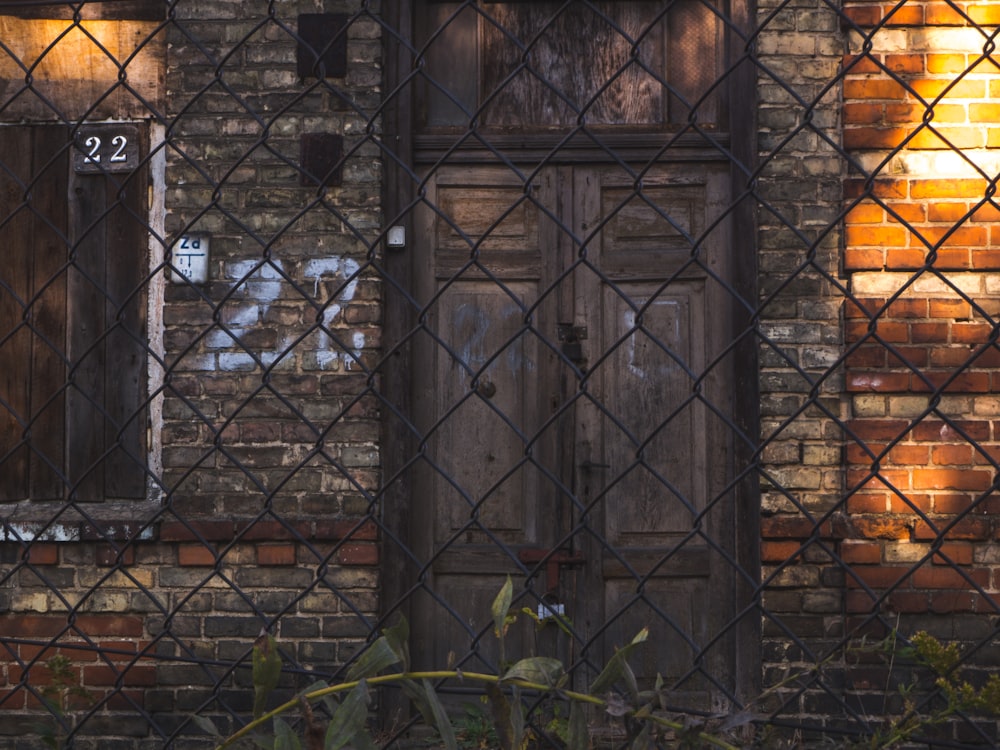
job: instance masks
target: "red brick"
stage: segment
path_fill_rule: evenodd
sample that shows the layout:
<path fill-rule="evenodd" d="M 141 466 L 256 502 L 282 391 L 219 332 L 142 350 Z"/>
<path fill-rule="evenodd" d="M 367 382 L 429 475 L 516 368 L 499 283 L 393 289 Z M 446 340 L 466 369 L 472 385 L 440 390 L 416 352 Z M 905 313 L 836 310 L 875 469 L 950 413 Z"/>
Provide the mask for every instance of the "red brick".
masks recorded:
<path fill-rule="evenodd" d="M 968 319 L 971 315 L 971 307 L 969 303 L 960 299 L 943 300 L 945 299 L 933 299 L 929 301 L 929 313 L 930 317 L 939 317 L 961 319 Z"/>
<path fill-rule="evenodd" d="M 918 468 L 913 470 L 913 489 L 947 489 L 970 490 L 985 490 L 992 484 L 991 472 L 985 470 L 928 468 Z"/>
<path fill-rule="evenodd" d="M 965 70 L 967 65 L 965 54 L 945 53 L 929 53 L 927 56 L 927 72 L 934 74 L 951 74 L 960 73 Z"/>
<path fill-rule="evenodd" d="M 760 519 L 761 533 L 763 539 L 777 539 L 781 540 L 798 539 L 804 540 L 813 536 L 816 531 L 816 524 L 808 518 L 784 516 L 773 516 Z M 819 528 L 819 537 L 828 537 L 830 532 L 830 523 L 822 523 Z"/>
<path fill-rule="evenodd" d="M 952 331 L 952 340 L 956 343 L 984 343 L 988 341 L 992 331 L 992 327 L 988 324 L 976 322 L 959 322 L 954 324 Z"/>
<path fill-rule="evenodd" d="M 850 271 L 867 270 L 879 270 L 885 267 L 885 254 L 883 250 L 874 248 L 861 248 L 847 247 L 844 252 L 844 265 L 845 269 Z"/>
<path fill-rule="evenodd" d="M 764 541 L 761 545 L 761 558 L 762 562 L 779 563 L 791 559 L 800 549 L 801 545 L 795 541 Z"/>
<path fill-rule="evenodd" d="M 844 561 L 851 564 L 878 564 L 881 560 L 881 545 L 875 542 L 848 540 L 841 543 L 840 552 L 840 556 Z"/>
<path fill-rule="evenodd" d="M 851 225 L 846 228 L 845 237 L 848 246 L 905 247 L 907 243 L 909 235 L 908 231 L 902 227 L 890 226 Z"/>
<path fill-rule="evenodd" d="M 983 199 L 987 185 L 983 179 L 917 179 L 910 182 L 910 194 L 912 198 L 944 198 L 953 200 L 957 198 L 968 198 Z"/>
<path fill-rule="evenodd" d="M 934 464 L 947 466 L 954 465 L 968 465 L 972 463 L 974 458 L 974 450 L 971 445 L 953 445 L 944 444 L 931 446 L 931 458 Z"/>
<path fill-rule="evenodd" d="M 996 26 L 1000 25 L 1000 9 L 994 4 L 985 3 L 966 6 L 966 12 L 973 22 L 980 25 L 989 26 Z"/>
<path fill-rule="evenodd" d="M 848 421 L 847 426 L 858 439 L 867 442 L 886 442 L 902 437 L 907 432 L 909 425 L 908 421 L 898 420 L 866 419 L 857 419 Z"/>
<path fill-rule="evenodd" d="M 881 21 L 882 13 L 881 8 L 874 6 L 847 6 L 841 12 L 844 17 L 854 24 L 860 27 L 866 27 L 873 26 Z"/>
<path fill-rule="evenodd" d="M 965 17 L 950 3 L 944 2 L 929 2 L 925 8 L 925 24 L 936 26 L 954 25 L 963 26 L 967 24 Z"/>
<path fill-rule="evenodd" d="M 851 517 L 851 525 L 860 538 L 871 539 L 907 539 L 910 535 L 910 521 L 905 518 L 880 516 L 870 517 L 859 517 Z"/>
<path fill-rule="evenodd" d="M 894 5 L 888 5 L 884 6 L 884 21 L 887 26 L 918 26 L 924 24 L 924 17 L 923 6 L 911 3 L 899 3 Z"/>
<path fill-rule="evenodd" d="M 924 222 L 926 219 L 926 209 L 923 203 L 907 203 L 895 201 L 887 202 L 886 210 L 888 220 L 897 223 L 901 221 L 911 224 Z"/>
<path fill-rule="evenodd" d="M 345 544 L 338 550 L 337 559 L 341 564 L 352 565 L 376 565 L 379 561 L 379 549 L 377 545 L 373 544 Z"/>
<path fill-rule="evenodd" d="M 27 549 L 27 561 L 36 565 L 54 565 L 58 563 L 59 553 L 59 545 L 52 543 L 32 542 Z"/>
<path fill-rule="evenodd" d="M 877 224 L 885 221 L 885 210 L 881 205 L 866 201 L 853 206 L 848 212 L 844 220 L 849 224 L 868 224 L 873 223 Z"/>
<path fill-rule="evenodd" d="M 978 593 L 967 591 L 934 591 L 929 594 L 930 606 L 930 611 L 943 614 L 947 613 L 966 612 L 976 611 L 979 595 Z"/>
<path fill-rule="evenodd" d="M 909 390 L 910 379 L 908 373 L 898 373 L 874 371 L 856 371 L 847 373 L 847 389 L 851 392 L 905 392 Z"/>
<path fill-rule="evenodd" d="M 913 614 L 923 613 L 928 610 L 929 594 L 925 592 L 909 591 L 893 591 L 887 598 L 888 607 L 895 611 L 900 613 Z"/>
<path fill-rule="evenodd" d="M 848 353 L 845 360 L 847 367 L 852 368 L 879 367 L 885 365 L 887 360 L 885 347 L 878 345 L 864 345 Z"/>
<path fill-rule="evenodd" d="M 941 127 L 936 125 L 932 127 L 920 127 L 914 134 L 907 144 L 908 148 L 921 150 L 979 148 L 987 146 L 986 133 L 983 129 L 974 127 Z"/>
<path fill-rule="evenodd" d="M 951 525 L 951 519 L 940 519 L 935 521 L 933 527 L 925 521 L 918 521 L 914 529 L 914 537 L 920 540 L 933 540 L 943 535 L 950 540 L 963 540 L 976 541 L 991 538 L 991 524 L 985 518 L 976 518 L 964 518 Z"/>
<path fill-rule="evenodd" d="M 907 367 L 912 366 L 923 367 L 929 365 L 929 354 L 937 347 L 909 346 L 897 346 L 890 350 L 886 349 L 889 367 Z"/>
<path fill-rule="evenodd" d="M 118 564 L 125 565 L 133 565 L 135 561 L 135 546 L 129 546 L 122 549 L 116 548 L 109 544 L 104 545 L 98 545 L 95 551 L 95 562 L 98 567 L 111 567 Z"/>
<path fill-rule="evenodd" d="M 889 452 L 886 458 L 887 463 L 897 465 L 925 465 L 928 463 L 929 455 L 928 445 L 918 445 L 896 444 Z"/>
<path fill-rule="evenodd" d="M 971 440 L 983 442 L 989 439 L 990 435 L 989 425 L 981 420 L 974 421 L 958 420 L 948 423 L 931 419 L 925 419 L 913 426 L 913 439 L 918 441 L 951 442 Z M 961 429 L 961 433 L 954 428 Z M 955 428 L 950 425 L 954 424 Z"/>
<path fill-rule="evenodd" d="M 875 566 L 859 566 L 851 569 L 846 576 L 846 580 L 848 588 L 861 588 L 863 583 L 873 589 L 884 589 L 899 585 L 906 582 L 910 569 L 905 567 Z"/>
<path fill-rule="evenodd" d="M 941 545 L 940 552 L 932 557 L 932 563 L 946 565 L 971 565 L 973 562 L 973 548 L 971 544 L 967 543 L 958 543 L 950 542 Z"/>
<path fill-rule="evenodd" d="M 935 202 L 930 203 L 927 207 L 927 216 L 929 221 L 936 221 L 957 222 L 966 218 L 969 211 L 969 204 L 960 202 Z"/>
<path fill-rule="evenodd" d="M 206 566 L 210 567 L 215 565 L 217 560 L 214 548 L 208 548 L 201 544 L 197 544 L 189 545 L 185 544 L 178 547 L 178 564 L 182 566 Z"/>
<path fill-rule="evenodd" d="M 912 388 L 913 392 L 925 392 L 931 390 L 941 390 L 948 393 L 985 393 L 991 391 L 990 372 L 969 371 L 958 373 L 952 371 L 926 371 L 921 372 L 922 378 L 914 375 Z"/>
<path fill-rule="evenodd" d="M 936 99 L 947 91 L 947 97 L 966 99 L 983 99 L 986 95 L 985 80 L 972 80 L 965 78 L 956 83 L 953 78 L 932 78 L 908 81 L 912 89 L 921 97 L 926 100 Z"/>
<path fill-rule="evenodd" d="M 1000 207 L 990 201 L 976 206 L 975 210 L 971 217 L 971 221 L 976 222 L 996 222 L 1000 221 Z"/>
<path fill-rule="evenodd" d="M 104 635 L 105 636 L 141 636 L 143 632 L 143 622 L 141 618 L 136 616 L 102 615 L 79 615 L 76 619 L 74 625 L 77 631 L 89 637 Z"/>
<path fill-rule="evenodd" d="M 885 65 L 890 71 L 898 73 L 919 73 L 924 71 L 924 55 L 911 53 L 909 54 L 888 54 L 885 58 Z M 921 11 L 919 14 L 920 18 L 918 22 L 922 22 L 923 15 Z M 898 16 L 893 16 L 894 21 Z"/>
<path fill-rule="evenodd" d="M 263 544 L 256 547 L 257 559 L 257 563 L 262 566 L 270 566 L 293 565 L 296 561 L 296 546 L 293 544 Z"/>
<path fill-rule="evenodd" d="M 851 150 L 874 149 L 892 149 L 900 146 L 908 134 L 905 129 L 898 127 L 888 127 L 884 128 L 872 127 L 845 128 L 842 136 L 844 148 Z"/>
<path fill-rule="evenodd" d="M 971 268 L 975 270 L 997 270 L 1000 266 L 1000 249 L 991 247 L 985 248 L 972 248 L 971 253 Z"/>
<path fill-rule="evenodd" d="M 912 579 L 914 587 L 921 589 L 969 589 L 975 584 L 985 588 L 989 582 L 989 571 L 981 569 L 964 570 L 961 574 L 953 568 L 945 567 L 923 566 L 914 571 Z"/>
<path fill-rule="evenodd" d="M 65 617 L 39 615 L 31 615 L 19 614 L 13 615 L 0 616 L 0 637 L 21 637 L 50 638 L 56 636 L 66 628 L 67 622 Z"/>
<path fill-rule="evenodd" d="M 843 120 L 846 125 L 872 125 L 881 123 L 886 112 L 884 105 L 879 103 L 850 102 L 843 105 Z"/>
<path fill-rule="evenodd" d="M 886 252 L 886 268 L 889 270 L 910 270 L 922 268 L 926 265 L 927 261 L 924 249 L 910 247 L 912 248 L 889 248 Z"/>
<path fill-rule="evenodd" d="M 870 185 L 864 180 L 860 179 L 849 179 L 844 181 L 844 198 L 859 198 L 866 195 L 877 198 L 888 199 L 907 199 L 908 182 L 903 180 L 883 179 L 874 180 Z"/>
<path fill-rule="evenodd" d="M 115 669 L 106 665 L 83 666 L 83 682 L 89 686 L 113 686 L 117 684 L 127 687 L 135 687 L 139 686 L 150 687 L 156 685 L 156 668 L 151 666 L 134 666 L 120 670 Z"/>

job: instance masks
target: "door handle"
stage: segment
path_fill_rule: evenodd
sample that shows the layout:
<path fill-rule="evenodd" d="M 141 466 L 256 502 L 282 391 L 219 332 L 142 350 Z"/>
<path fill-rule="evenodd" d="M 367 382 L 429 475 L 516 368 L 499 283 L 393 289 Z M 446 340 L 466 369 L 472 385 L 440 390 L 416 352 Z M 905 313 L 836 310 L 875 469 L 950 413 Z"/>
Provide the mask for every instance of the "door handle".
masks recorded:
<path fill-rule="evenodd" d="M 584 461 L 580 464 L 580 468 L 585 471 L 600 470 L 609 469 L 612 467 L 608 464 L 600 463 L 594 463 L 588 459 Z"/>
<path fill-rule="evenodd" d="M 578 553 L 573 553 L 564 549 L 549 549 L 525 548 L 518 551 L 518 561 L 527 564 L 535 564 L 544 563 L 546 576 L 546 594 L 555 594 L 558 589 L 560 571 L 561 567 L 569 565 L 579 565 L 585 562 L 583 555 Z"/>

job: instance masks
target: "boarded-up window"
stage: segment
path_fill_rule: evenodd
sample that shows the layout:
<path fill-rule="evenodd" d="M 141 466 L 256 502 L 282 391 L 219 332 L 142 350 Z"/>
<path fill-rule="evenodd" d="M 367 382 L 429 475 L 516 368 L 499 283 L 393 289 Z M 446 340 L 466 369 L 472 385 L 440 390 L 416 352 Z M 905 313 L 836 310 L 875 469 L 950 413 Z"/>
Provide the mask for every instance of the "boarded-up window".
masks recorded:
<path fill-rule="evenodd" d="M 74 172 L 72 165 L 73 148 L 69 129 L 61 126 L 0 126 L 0 426 L 0 501 L 141 499 L 146 497 L 146 319 L 147 235 L 145 207 L 147 179 L 144 167 L 114 174 Z"/>
<path fill-rule="evenodd" d="M 703 127 L 714 127 L 721 118 L 719 91 L 713 88 L 723 69 L 722 34 L 724 26 L 714 5 L 700 0 L 679 0 L 667 4 L 645 0 L 565 3 L 559 2 L 502 3 L 482 1 L 478 4 L 429 2 L 417 14 L 423 76 L 419 80 L 419 123 L 424 129 L 467 127 L 473 119 L 480 128 L 520 130 L 574 125 L 667 127 L 693 122 Z"/>

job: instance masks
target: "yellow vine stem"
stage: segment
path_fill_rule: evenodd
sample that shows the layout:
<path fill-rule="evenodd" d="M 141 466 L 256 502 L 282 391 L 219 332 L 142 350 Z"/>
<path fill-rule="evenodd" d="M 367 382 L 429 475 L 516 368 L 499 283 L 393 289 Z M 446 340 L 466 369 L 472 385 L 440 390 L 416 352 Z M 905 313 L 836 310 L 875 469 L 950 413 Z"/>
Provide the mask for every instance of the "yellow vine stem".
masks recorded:
<path fill-rule="evenodd" d="M 555 692 L 568 699 L 601 707 L 607 707 L 606 701 L 598 697 L 583 693 L 555 688 L 554 686 L 513 679 L 505 680 L 496 675 L 450 670 L 397 673 L 371 677 L 364 680 L 369 685 L 383 685 L 404 680 L 431 680 L 454 679 L 501 685 L 509 685 L 542 692 Z M 272 719 L 298 706 L 302 700 L 313 701 L 326 696 L 353 689 L 360 684 L 360 680 L 335 685 L 301 694 L 254 720 L 224 740 L 215 749 L 223 750 Z M 634 714 L 634 716 L 669 729 L 684 732 L 686 728 L 684 724 L 648 713 Z M 740 750 L 737 746 L 731 745 L 720 738 L 704 732 L 698 732 L 698 739 L 721 750 Z"/>

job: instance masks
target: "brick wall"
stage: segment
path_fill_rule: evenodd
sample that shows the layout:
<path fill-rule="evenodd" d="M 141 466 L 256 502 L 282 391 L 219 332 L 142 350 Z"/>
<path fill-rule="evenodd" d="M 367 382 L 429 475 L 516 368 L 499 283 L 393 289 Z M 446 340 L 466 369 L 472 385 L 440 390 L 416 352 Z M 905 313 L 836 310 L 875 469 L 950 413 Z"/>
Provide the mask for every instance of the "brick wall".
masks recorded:
<path fill-rule="evenodd" d="M 989 31 L 974 26 L 1000 22 L 1000 4 L 909 2 L 899 7 L 874 3 L 847 5 L 849 49 L 843 60 L 843 144 L 870 178 L 855 169 L 844 183 L 845 241 L 843 264 L 853 298 L 843 305 L 850 421 L 846 438 L 847 492 L 840 554 L 850 566 L 845 606 L 851 625 L 862 625 L 876 608 L 897 621 L 904 634 L 921 628 L 950 641 L 976 643 L 990 629 L 982 613 L 994 613 L 998 578 L 994 487 L 1000 422 L 996 367 L 1000 359 L 992 320 L 1000 310 L 997 207 L 991 199 L 998 161 L 1000 111 L 994 101 L 1000 89 L 995 66 L 987 60 Z"/>
<path fill-rule="evenodd" d="M 967 613 L 990 609 L 988 592 L 996 591 L 993 569 L 996 501 L 987 496 L 994 483 L 998 417 L 996 366 L 1000 360 L 990 319 L 1000 311 L 998 209 L 991 199 L 998 155 L 994 150 L 1000 112 L 992 101 L 999 89 L 994 66 L 982 58 L 987 36 L 973 25 L 1000 21 L 1000 5 L 909 3 L 896 14 L 876 4 L 849 5 L 845 14 L 858 26 L 850 32 L 852 47 L 844 59 L 844 144 L 874 179 L 853 176 L 845 182 L 845 267 L 855 299 L 845 303 L 845 338 L 852 411 L 847 449 L 848 482 L 846 559 L 858 565 L 847 601 L 850 613 L 867 612 L 884 591 L 891 609 L 906 613 Z M 871 52 L 860 49 L 862 34 L 871 35 Z"/>
<path fill-rule="evenodd" d="M 767 688 L 793 672 L 810 669 L 818 655 L 827 653 L 844 633 L 842 602 L 843 574 L 835 560 L 832 517 L 843 494 L 840 421 L 844 413 L 840 310 L 840 202 L 845 165 L 838 150 L 841 109 L 838 95 L 828 87 L 838 72 L 843 51 L 837 12 L 824 3 L 804 0 L 790 4 L 759 2 L 757 18 L 762 27 L 756 47 L 761 65 L 758 80 L 761 175 L 756 189 L 764 205 L 759 213 L 761 441 L 761 554 L 763 581 L 763 681 Z M 831 710 L 822 693 L 791 689 L 773 693 L 764 709 L 785 710 L 800 719 L 821 724 Z"/>
<path fill-rule="evenodd" d="M 249 713 L 249 649 L 263 626 L 273 623 L 286 661 L 329 672 L 348 660 L 369 633 L 379 606 L 379 538 L 369 503 L 380 469 L 379 414 L 365 373 L 380 345 L 381 287 L 366 267 L 380 224 L 381 166 L 359 110 L 372 111 L 380 96 L 380 29 L 361 13 L 347 31 L 347 74 L 333 81 L 340 92 L 296 73 L 296 14 L 323 12 L 322 1 L 283 2 L 269 19 L 267 4 L 239 1 L 179 2 L 166 31 L 164 130 L 152 120 L 154 167 L 164 175 L 152 198 L 151 224 L 160 221 L 167 241 L 184 231 L 206 232 L 211 238 L 210 282 L 202 287 L 163 283 L 163 266 L 152 269 L 150 337 L 164 364 L 153 363 L 154 423 L 163 475 L 150 505 L 116 521 L 63 522 L 58 534 L 69 541 L 0 542 L 0 562 L 10 574 L 0 592 L 0 747 L 11 747 L 49 721 L 39 712 L 41 691 L 53 682 L 45 662 L 58 653 L 70 659 L 69 683 L 87 694 L 74 699 L 77 709 L 97 708 L 74 747 L 108 747 L 112 736 L 131 748 L 135 738 L 168 736 L 195 708 L 224 718 L 225 709 Z M 299 168 L 303 134 L 344 134 L 340 179 L 323 190 L 301 183 Z M 337 11 L 352 14 L 362 2 L 340 2 Z M 227 675 L 222 665 L 243 659 L 246 665 Z M 167 249 L 153 246 L 154 266 Z M 158 133 L 168 142 L 156 155 Z"/>

